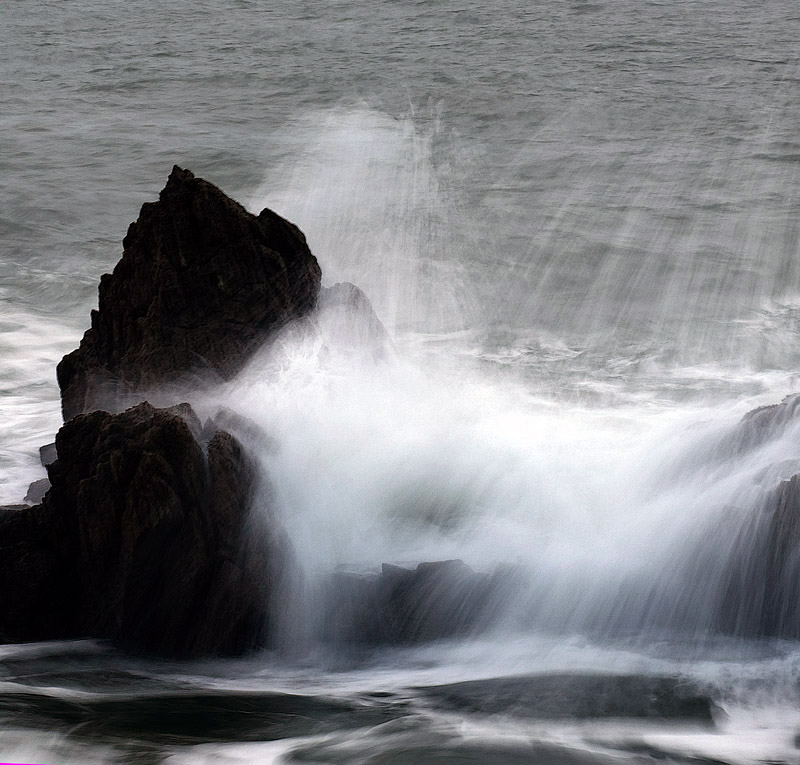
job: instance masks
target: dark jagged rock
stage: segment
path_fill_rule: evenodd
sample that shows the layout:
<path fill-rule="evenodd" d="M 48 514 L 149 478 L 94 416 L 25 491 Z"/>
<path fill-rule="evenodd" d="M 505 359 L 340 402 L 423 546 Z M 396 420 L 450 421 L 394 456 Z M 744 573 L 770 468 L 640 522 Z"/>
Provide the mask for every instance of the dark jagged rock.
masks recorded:
<path fill-rule="evenodd" d="M 40 447 L 39 452 L 41 465 L 45 468 L 57 459 L 57 454 L 55 442 Z"/>
<path fill-rule="evenodd" d="M 738 532 L 728 530 L 719 573 L 718 598 L 713 614 L 713 627 L 725 633 L 748 637 L 778 637 L 790 639 L 800 639 L 800 601 L 797 597 L 797 587 L 800 580 L 800 474 L 795 474 L 800 465 L 795 458 L 769 464 L 755 479 L 765 487 L 760 501 L 754 501 L 752 507 L 730 509 L 731 521 L 737 524 Z M 800 394 L 786 396 L 780 403 L 758 408 L 747 413 L 733 431 L 720 441 L 713 453 L 715 457 L 738 457 L 786 435 L 796 424 L 800 415 Z M 704 552 L 694 557 L 702 562 Z M 776 476 L 790 476 L 780 482 Z M 705 552 L 708 544 L 704 539 L 702 543 Z"/>
<path fill-rule="evenodd" d="M 226 407 L 220 407 L 203 426 L 204 436 L 208 441 L 217 430 L 223 430 L 230 433 L 250 450 L 262 453 L 274 451 L 277 447 L 275 440 L 260 426 L 251 420 Z"/>
<path fill-rule="evenodd" d="M 510 569 L 500 568 L 492 574 L 478 573 L 459 560 L 420 563 L 414 570 L 384 563 L 380 576 L 336 573 L 330 584 L 328 598 L 329 610 L 325 624 L 327 640 L 369 644 L 400 643 L 409 644 L 473 634 L 491 626 L 503 611 L 507 599 L 515 586 L 515 573 Z"/>
<path fill-rule="evenodd" d="M 64 357 L 57 369 L 65 421 L 83 412 L 101 408 L 116 412 L 143 397 L 134 394 L 163 386 L 171 386 L 203 372 L 225 380 L 237 373 L 270 332 L 292 319 L 305 315 L 314 307 L 320 288 L 320 269 L 300 230 L 267 208 L 256 217 L 211 184 L 176 166 L 157 202 L 145 204 L 123 241 L 124 254 L 112 273 L 102 276 L 99 289 L 99 310 L 92 312 L 92 322 L 78 349 Z"/>
<path fill-rule="evenodd" d="M 757 408 L 746 413 L 736 427 L 729 436 L 723 439 L 715 450 L 715 456 L 722 457 L 739 456 L 759 447 L 765 443 L 780 436 L 786 428 L 796 422 L 800 412 L 800 394 L 794 394 L 784 398 L 780 403 Z"/>
<path fill-rule="evenodd" d="M 31 483 L 24 499 L 24 502 L 31 505 L 39 504 L 43 499 L 50 487 L 50 481 L 46 478 L 41 478 Z M 57 459 L 56 446 L 54 442 L 40 447 L 39 452 L 41 465 L 46 468 Z"/>
<path fill-rule="evenodd" d="M 188 404 L 159 410 L 144 402 L 118 415 L 99 411 L 75 417 L 62 427 L 56 438 L 58 459 L 48 468 L 52 485 L 41 506 L 22 510 L 7 510 L 0 518 L 0 538 L 6 552 L 1 570 L 3 593 L 13 593 L 15 607 L 0 609 L 0 631 L 6 639 L 23 640 L 70 636 L 105 637 L 132 648 L 165 655 L 188 656 L 236 654 L 267 643 L 270 601 L 291 558 L 282 534 L 267 526 L 251 529 L 250 508 L 258 487 L 255 469 L 239 443 L 228 432 L 216 431 L 204 451 L 200 424 Z M 54 625 L 41 619 L 52 609 L 58 617 Z M 57 581 L 58 602 L 46 592 Z M 26 588 L 39 603 L 24 604 Z"/>

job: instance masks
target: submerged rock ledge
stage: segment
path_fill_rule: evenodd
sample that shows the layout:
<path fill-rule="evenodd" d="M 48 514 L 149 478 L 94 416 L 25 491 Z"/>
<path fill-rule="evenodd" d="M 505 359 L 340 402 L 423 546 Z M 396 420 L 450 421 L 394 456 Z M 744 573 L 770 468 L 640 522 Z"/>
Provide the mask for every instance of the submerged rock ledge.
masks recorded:
<path fill-rule="evenodd" d="M 521 579 L 521 571 L 509 566 L 499 567 L 491 574 L 475 572 L 460 559 L 420 563 L 414 570 L 384 563 L 378 576 L 339 572 L 333 575 L 324 594 L 326 612 L 324 637 L 329 641 L 348 644 L 380 645 L 385 644 L 413 644 L 480 633 L 491 627 L 502 616 L 510 594 Z"/>

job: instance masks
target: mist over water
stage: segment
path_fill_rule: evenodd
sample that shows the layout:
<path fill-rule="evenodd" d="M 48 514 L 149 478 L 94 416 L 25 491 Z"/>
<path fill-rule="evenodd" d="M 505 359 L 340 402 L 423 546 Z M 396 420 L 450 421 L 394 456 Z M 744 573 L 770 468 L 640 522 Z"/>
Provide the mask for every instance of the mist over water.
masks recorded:
<path fill-rule="evenodd" d="M 791 2 L 756 7 L 740 2 L 469 4 L 457 9 L 403 2 L 363 9 L 350 2 L 305 4 L 278 10 L 238 1 L 222 14 L 213 2 L 157 4 L 115 11 L 88 0 L 66 6 L 3 4 L 3 30 L 17 54 L 5 61 L 0 120 L 11 150 L 2 153 L 0 232 L 0 501 L 19 502 L 29 482 L 41 476 L 37 452 L 60 424 L 54 364 L 77 344 L 96 300 L 96 279 L 120 257 L 120 240 L 142 202 L 152 199 L 175 161 L 215 183 L 256 213 L 266 205 L 300 226 L 321 263 L 325 286 L 348 280 L 365 291 L 387 335 L 331 305 L 280 335 L 230 384 L 187 396 L 203 414 L 225 405 L 257 422 L 266 434 L 257 455 L 305 576 L 306 589 L 286 595 L 283 641 L 293 651 L 222 665 L 163 667 L 114 656 L 101 647 L 3 648 L 6 685 L 58 696 L 104 697 L 110 676 L 129 697 L 155 687 L 289 692 L 361 702 L 373 692 L 396 692 L 415 714 L 410 730 L 366 726 L 355 734 L 341 716 L 321 733 L 288 732 L 282 743 L 247 743 L 247 734 L 158 750 L 170 762 L 298 760 L 329 762 L 383 762 L 423 740 L 430 756 L 480 742 L 564 742 L 600 762 L 635 762 L 633 739 L 668 761 L 797 762 L 798 651 L 795 640 L 755 638 L 753 627 L 773 594 L 783 598 L 782 625 L 800 629 L 795 561 L 770 585 L 758 573 L 782 484 L 800 468 L 800 424 L 792 405 L 755 426 L 744 414 L 796 391 L 800 364 L 800 198 L 798 194 L 798 17 Z M 358 654 L 320 643 L 327 603 L 316 587 L 335 571 L 375 572 L 384 563 L 407 565 L 453 557 L 481 572 L 511 564 L 517 572 L 492 631 L 472 640 Z M 411 687 L 517 674 L 553 672 L 663 675 L 697 683 L 719 707 L 714 731 L 626 722 L 545 722 L 434 709 Z M 43 716 L 0 735 L 2 757 L 111 761 L 146 734 L 127 731 L 89 742 L 57 731 L 39 745 Z"/>

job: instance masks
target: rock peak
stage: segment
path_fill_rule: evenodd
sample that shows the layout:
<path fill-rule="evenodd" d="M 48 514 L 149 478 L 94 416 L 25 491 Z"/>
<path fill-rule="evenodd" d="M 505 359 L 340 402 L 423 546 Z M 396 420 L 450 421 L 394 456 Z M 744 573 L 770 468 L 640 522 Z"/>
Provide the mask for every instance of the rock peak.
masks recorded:
<path fill-rule="evenodd" d="M 91 325 L 77 350 L 63 358 L 57 371 L 65 420 L 98 407 L 118 412 L 156 386 L 177 385 L 187 377 L 203 373 L 225 380 L 237 373 L 269 334 L 288 321 L 306 315 L 315 305 L 320 288 L 321 270 L 300 229 L 270 210 L 255 216 L 212 184 L 175 165 L 157 202 L 146 203 L 123 241 L 124 253 L 112 273 L 102 276 L 99 291 L 99 311 L 93 312 Z"/>
<path fill-rule="evenodd" d="M 168 189 L 172 185 L 195 179 L 194 175 L 190 170 L 182 168 L 178 164 L 174 165 L 168 178 L 167 185 Z"/>

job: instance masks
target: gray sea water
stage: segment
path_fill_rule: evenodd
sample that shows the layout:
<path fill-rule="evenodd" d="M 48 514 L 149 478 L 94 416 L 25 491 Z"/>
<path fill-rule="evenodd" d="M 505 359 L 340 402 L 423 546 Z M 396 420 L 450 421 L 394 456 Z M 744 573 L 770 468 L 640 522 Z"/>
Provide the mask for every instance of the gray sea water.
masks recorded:
<path fill-rule="evenodd" d="M 656 578 L 712 527 L 716 508 L 738 503 L 744 515 L 757 506 L 766 471 L 777 481 L 800 456 L 796 432 L 781 432 L 757 457 L 706 469 L 708 440 L 730 431 L 745 411 L 797 391 L 800 360 L 800 9 L 794 0 L 569 0 L 476 2 L 319 0 L 282 5 L 254 0 L 137 2 L 3 0 L 0 11 L 0 501 L 20 502 L 29 481 L 43 476 L 37 452 L 61 423 L 54 364 L 76 346 L 94 308 L 98 278 L 121 257 L 121 238 L 143 202 L 154 199 L 174 163 L 190 168 L 254 210 L 268 205 L 300 226 L 322 266 L 325 284 L 347 279 L 364 288 L 398 347 L 390 367 L 375 368 L 343 352 L 321 362 L 313 348 L 290 347 L 280 364 L 257 365 L 218 396 L 261 422 L 282 446 L 268 461 L 292 538 L 310 572 L 459 556 L 473 566 L 545 560 L 555 585 L 547 629 L 346 659 L 323 651 L 196 666 L 147 663 L 91 644 L 0 648 L 0 757 L 29 762 L 598 763 L 800 763 L 800 651 L 793 641 L 739 641 L 707 636 L 697 581 L 677 584 L 675 598 L 691 605 L 684 636 L 668 641 L 635 632 L 614 642 L 589 639 L 580 628 L 599 605 L 614 609 L 614 593 L 598 588 L 616 573 Z M 509 703 L 486 710 L 483 688 L 472 689 L 473 702 L 443 708 L 416 687 L 501 676 L 579 673 L 562 684 L 574 689 L 596 672 L 677 678 L 714 699 L 714 720 L 607 719 L 607 710 L 581 719 L 568 699 L 552 720 L 513 685 Z M 429 519 L 454 513 L 462 518 L 455 531 Z"/>

